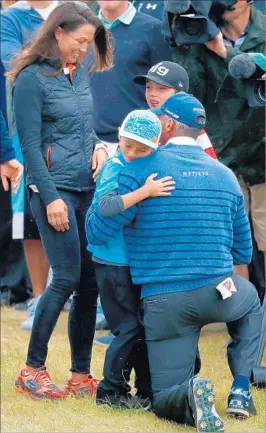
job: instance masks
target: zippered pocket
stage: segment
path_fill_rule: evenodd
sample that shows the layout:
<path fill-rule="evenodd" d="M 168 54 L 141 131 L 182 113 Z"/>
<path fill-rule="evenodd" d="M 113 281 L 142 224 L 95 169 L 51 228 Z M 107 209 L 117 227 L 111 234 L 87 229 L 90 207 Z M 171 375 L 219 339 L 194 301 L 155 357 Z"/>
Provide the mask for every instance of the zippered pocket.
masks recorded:
<path fill-rule="evenodd" d="M 52 146 L 48 146 L 46 153 L 46 164 L 48 169 L 50 169 L 51 165 L 51 158 Z"/>

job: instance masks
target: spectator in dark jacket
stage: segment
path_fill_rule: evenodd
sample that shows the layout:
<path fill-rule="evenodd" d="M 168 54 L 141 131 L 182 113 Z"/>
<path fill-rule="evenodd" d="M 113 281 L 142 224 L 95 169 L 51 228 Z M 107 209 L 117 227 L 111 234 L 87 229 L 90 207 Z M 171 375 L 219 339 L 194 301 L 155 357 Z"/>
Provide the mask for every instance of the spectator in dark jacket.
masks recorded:
<path fill-rule="evenodd" d="M 95 67 L 100 70 L 110 67 L 112 60 L 111 48 L 107 31 L 101 22 L 84 3 L 72 2 L 63 2 L 50 14 L 41 31 L 26 50 L 19 56 L 8 76 L 15 82 L 14 95 L 14 108 L 19 138 L 27 169 L 27 186 L 33 215 L 37 223 L 53 274 L 53 279 L 41 298 L 37 307 L 28 352 L 26 368 L 21 370 L 16 382 L 16 388 L 32 397 L 42 399 L 56 399 L 64 398 L 66 393 L 93 395 L 97 382 L 90 375 L 91 352 L 94 334 L 97 299 L 98 292 L 91 258 L 86 249 L 86 241 L 84 227 L 86 212 L 91 203 L 94 187 L 94 180 L 100 168 L 107 158 L 104 148 L 95 149 L 98 139 L 92 127 L 93 104 L 88 81 L 88 69 L 82 63 L 89 47 L 93 45 L 95 52 Z M 69 334 L 72 362 L 72 377 L 69 381 L 64 392 L 52 384 L 50 376 L 45 366 L 49 340 L 63 306 L 72 292 L 75 292 L 69 318 Z"/>

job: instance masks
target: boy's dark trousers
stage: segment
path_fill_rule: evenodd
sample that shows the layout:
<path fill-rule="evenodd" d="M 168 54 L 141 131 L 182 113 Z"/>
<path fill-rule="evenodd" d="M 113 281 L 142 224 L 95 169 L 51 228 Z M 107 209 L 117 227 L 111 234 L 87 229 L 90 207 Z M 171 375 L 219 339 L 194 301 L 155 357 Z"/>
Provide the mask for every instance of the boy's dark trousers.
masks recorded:
<path fill-rule="evenodd" d="M 137 395 L 144 397 L 151 397 L 151 383 L 144 329 L 138 319 L 138 313 L 140 301 L 140 286 L 133 285 L 128 266 L 117 266 L 102 264 L 95 262 L 95 269 L 97 282 L 99 289 L 101 302 L 106 319 L 111 331 L 116 337 L 107 349 L 106 354 L 103 373 L 104 378 L 98 386 L 97 397 L 102 398 L 106 395 L 119 394 L 125 394 L 129 393 L 131 388 L 128 383 L 131 371 L 134 367 L 136 377 L 135 382 L 135 386 L 137 390 Z"/>

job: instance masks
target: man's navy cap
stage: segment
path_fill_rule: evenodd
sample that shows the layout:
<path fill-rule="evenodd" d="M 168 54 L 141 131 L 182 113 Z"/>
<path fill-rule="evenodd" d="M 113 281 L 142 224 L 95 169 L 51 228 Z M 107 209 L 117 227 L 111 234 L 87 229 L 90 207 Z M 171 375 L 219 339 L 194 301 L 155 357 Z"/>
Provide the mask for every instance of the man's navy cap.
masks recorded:
<path fill-rule="evenodd" d="M 159 108 L 154 109 L 150 110 L 155 114 L 160 115 L 165 115 L 171 118 L 192 128 L 200 129 L 204 129 L 206 122 L 206 114 L 205 110 L 203 106 L 198 99 L 188 94 L 183 93 L 179 93 L 174 95 L 167 99 L 163 105 Z"/>
<path fill-rule="evenodd" d="M 157 64 L 150 69 L 146 75 L 140 75 L 135 77 L 133 81 L 139 84 L 145 85 L 147 80 L 150 80 L 159 84 L 181 91 L 188 92 L 189 86 L 189 78 L 187 73 L 185 69 L 181 66 L 175 63 L 167 61 L 164 61 Z"/>

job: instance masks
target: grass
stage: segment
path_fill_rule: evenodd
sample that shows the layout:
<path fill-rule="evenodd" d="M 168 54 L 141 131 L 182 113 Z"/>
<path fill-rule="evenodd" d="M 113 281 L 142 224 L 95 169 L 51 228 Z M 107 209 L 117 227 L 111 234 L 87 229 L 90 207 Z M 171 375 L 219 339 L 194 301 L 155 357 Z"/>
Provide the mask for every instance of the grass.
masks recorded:
<path fill-rule="evenodd" d="M 128 411 L 114 411 L 104 408 L 97 408 L 89 398 L 80 399 L 70 398 L 61 402 L 39 402 L 14 392 L 14 380 L 25 359 L 29 335 L 28 331 L 21 331 L 19 327 L 25 316 L 25 312 L 19 312 L 9 308 L 1 308 L 1 432 L 134 432 L 158 432 L 162 433 L 187 432 L 194 432 L 194 429 L 159 419 L 153 413 L 136 413 Z M 203 367 L 201 374 L 211 378 L 215 382 L 217 398 L 217 409 L 219 413 L 225 420 L 227 432 L 265 432 L 265 394 L 263 390 L 253 390 L 258 412 L 257 416 L 244 421 L 238 421 L 227 417 L 225 412 L 226 406 L 227 394 L 231 384 L 231 378 L 225 355 L 225 344 L 228 338 L 226 332 L 222 331 L 216 332 L 204 332 L 201 338 L 200 347 Z M 50 343 L 50 347 L 47 365 L 55 382 L 62 385 L 66 382 L 68 375 L 69 361 L 70 357 L 68 340 L 66 331 L 67 313 L 62 313 Z M 95 377 L 101 378 L 105 351 L 104 347 L 95 345 L 93 351 L 92 371 Z"/>

